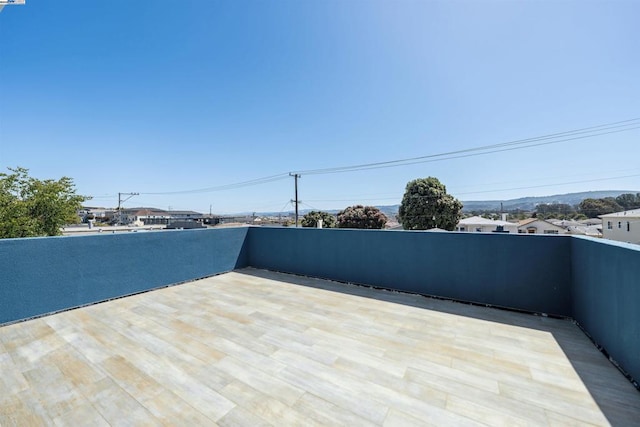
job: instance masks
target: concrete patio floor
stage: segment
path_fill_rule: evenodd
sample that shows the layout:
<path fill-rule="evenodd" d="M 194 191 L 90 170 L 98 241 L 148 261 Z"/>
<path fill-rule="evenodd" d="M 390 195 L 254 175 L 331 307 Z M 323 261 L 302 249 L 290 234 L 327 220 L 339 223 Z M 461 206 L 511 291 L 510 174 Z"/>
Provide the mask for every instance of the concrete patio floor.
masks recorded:
<path fill-rule="evenodd" d="M 632 425 L 640 420 L 640 394 L 571 321 L 555 319 L 260 270 L 246 269 L 1 327 L 0 331 L 0 425 L 247 425 L 355 425 L 360 426 L 431 425 Z"/>

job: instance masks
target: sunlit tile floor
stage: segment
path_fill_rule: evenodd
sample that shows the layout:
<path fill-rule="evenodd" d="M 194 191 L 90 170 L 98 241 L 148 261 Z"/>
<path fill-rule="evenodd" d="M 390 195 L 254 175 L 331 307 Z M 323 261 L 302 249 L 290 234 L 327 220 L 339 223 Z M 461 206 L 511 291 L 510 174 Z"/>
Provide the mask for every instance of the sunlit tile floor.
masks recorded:
<path fill-rule="evenodd" d="M 420 425 L 637 425 L 640 419 L 640 393 L 600 354 L 578 327 L 569 321 L 554 319 L 259 270 L 247 269 L 6 326 L 0 328 L 0 425 L 244 425 L 248 426 L 271 425 Z"/>

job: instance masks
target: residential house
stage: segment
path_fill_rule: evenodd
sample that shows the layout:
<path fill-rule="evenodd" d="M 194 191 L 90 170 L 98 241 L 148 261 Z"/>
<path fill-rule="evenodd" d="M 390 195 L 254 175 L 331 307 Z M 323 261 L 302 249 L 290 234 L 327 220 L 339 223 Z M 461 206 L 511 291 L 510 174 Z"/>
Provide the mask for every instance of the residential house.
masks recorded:
<path fill-rule="evenodd" d="M 568 231 L 564 228 L 542 219 L 534 218 L 531 218 L 519 221 L 517 225 L 517 232 L 521 234 L 564 234 Z"/>
<path fill-rule="evenodd" d="M 636 244 L 640 244 L 640 209 L 634 209 L 636 210 L 631 210 L 613 213 L 599 216 L 603 222 L 602 229 L 603 237 L 607 239 Z"/>
<path fill-rule="evenodd" d="M 518 227 L 516 223 L 514 223 L 502 220 L 494 220 L 488 219 L 478 216 L 473 216 L 471 217 L 460 220 L 456 227 L 456 231 L 465 232 L 477 232 L 482 233 L 495 232 L 518 233 Z"/>

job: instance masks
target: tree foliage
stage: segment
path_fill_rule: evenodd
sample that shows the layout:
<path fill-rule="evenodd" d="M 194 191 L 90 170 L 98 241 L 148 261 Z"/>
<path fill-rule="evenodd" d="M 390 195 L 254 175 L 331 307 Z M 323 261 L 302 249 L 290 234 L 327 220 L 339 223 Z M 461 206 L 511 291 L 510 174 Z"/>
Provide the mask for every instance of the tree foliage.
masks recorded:
<path fill-rule="evenodd" d="M 438 227 L 450 231 L 454 230 L 461 217 L 462 203 L 446 192 L 446 188 L 437 178 L 430 177 L 421 179 L 416 179 L 407 183 L 405 191 L 399 210 L 398 217 L 405 230 L 424 230 Z"/>
<path fill-rule="evenodd" d="M 81 208 L 82 203 L 90 198 L 75 194 L 75 187 L 71 178 L 63 177 L 58 180 L 39 180 L 28 176 L 28 169 L 19 167 L 14 169 L 9 167 L 9 173 L 0 173 L 0 238 L 10 238 L 60 235 L 62 225 L 78 222 L 77 210 Z"/>
<path fill-rule="evenodd" d="M 584 199 L 578 206 L 578 211 L 590 218 L 594 218 L 598 216 L 620 211 L 624 210 L 622 206 L 619 205 L 613 197 L 609 197 L 605 198 L 599 199 L 590 198 Z"/>
<path fill-rule="evenodd" d="M 571 205 L 563 203 L 541 203 L 536 206 L 536 217 L 542 219 L 571 219 L 576 217 L 577 213 L 574 207 Z"/>
<path fill-rule="evenodd" d="M 355 205 L 346 208 L 337 214 L 338 228 L 378 229 L 382 229 L 386 225 L 387 217 L 377 208 L 372 206 Z"/>
<path fill-rule="evenodd" d="M 635 194 L 631 193 L 622 194 L 615 198 L 616 203 L 617 203 L 625 210 L 631 210 L 640 208 L 640 193 Z"/>
<path fill-rule="evenodd" d="M 318 220 L 322 219 L 322 228 L 334 228 L 336 225 L 336 218 L 332 215 L 326 212 L 322 211 L 311 211 L 304 215 L 301 221 L 302 227 L 317 227 Z"/>

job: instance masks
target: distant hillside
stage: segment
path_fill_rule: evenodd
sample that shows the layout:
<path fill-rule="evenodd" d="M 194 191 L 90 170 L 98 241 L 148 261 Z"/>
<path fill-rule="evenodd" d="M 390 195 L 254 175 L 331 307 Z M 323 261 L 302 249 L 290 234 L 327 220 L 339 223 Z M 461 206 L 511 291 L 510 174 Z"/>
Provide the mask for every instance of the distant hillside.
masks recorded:
<path fill-rule="evenodd" d="M 535 197 L 524 197 L 515 199 L 503 200 L 469 201 L 463 201 L 463 212 L 478 211 L 482 210 L 499 212 L 501 202 L 504 210 L 514 210 L 518 209 L 531 211 L 535 209 L 536 205 L 543 203 L 551 204 L 556 203 L 568 204 L 573 206 L 578 204 L 583 200 L 587 198 L 595 198 L 616 197 L 621 194 L 630 193 L 635 194 L 640 192 L 640 190 L 609 190 L 605 191 L 594 191 Z M 386 215 L 390 218 L 398 214 L 399 204 L 394 205 L 380 205 L 376 206 Z M 292 211 L 287 212 L 261 212 L 256 214 L 261 215 L 269 215 L 276 216 L 279 214 L 286 215 Z M 334 209 L 325 211 L 336 215 L 341 209 Z M 301 216 L 310 211 L 309 209 L 299 211 Z"/>
<path fill-rule="evenodd" d="M 524 197 L 515 199 L 505 200 L 477 201 L 463 201 L 463 211 L 486 210 L 490 210 L 499 211 L 501 202 L 504 210 L 513 210 L 517 209 L 526 210 L 534 210 L 537 205 L 543 203 L 551 204 L 556 203 L 568 204 L 573 206 L 578 204 L 587 198 L 595 198 L 616 197 L 627 192 L 635 194 L 639 191 L 615 190 L 609 190 L 605 191 L 594 191 L 535 197 Z"/>
<path fill-rule="evenodd" d="M 595 198 L 616 197 L 621 194 L 630 193 L 635 194 L 639 192 L 638 190 L 608 190 L 604 191 L 594 191 L 535 197 L 524 197 L 515 199 L 503 200 L 469 201 L 463 201 L 463 212 L 478 211 L 483 210 L 499 212 L 501 202 L 504 210 L 514 210 L 518 209 L 531 211 L 535 209 L 536 205 L 543 203 L 551 204 L 556 203 L 568 204 L 573 206 L 578 204 L 587 198 Z M 385 206 L 376 206 L 386 215 L 391 217 L 397 214 L 400 205 L 389 205 Z"/>

